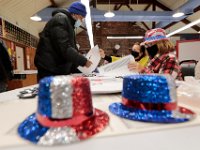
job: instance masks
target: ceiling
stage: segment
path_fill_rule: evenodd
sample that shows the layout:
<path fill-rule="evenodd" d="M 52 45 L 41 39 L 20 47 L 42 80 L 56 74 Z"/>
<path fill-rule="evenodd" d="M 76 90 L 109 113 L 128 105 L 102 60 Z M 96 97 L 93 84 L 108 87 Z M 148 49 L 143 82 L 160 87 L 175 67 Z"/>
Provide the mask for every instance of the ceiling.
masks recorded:
<path fill-rule="evenodd" d="M 156 24 L 159 25 L 157 20 L 155 21 L 155 16 L 162 14 L 165 15 L 180 8 L 185 4 L 186 5 L 184 9 L 188 8 L 186 7 L 193 8 L 194 13 L 190 15 L 186 18 L 182 18 L 183 20 L 175 23 L 170 21 L 165 22 L 165 29 L 169 32 L 177 29 L 183 26 L 188 23 L 200 18 L 200 1 L 198 0 L 156 0 L 110 0 L 110 9 L 117 11 L 120 15 L 120 12 L 125 11 L 130 14 L 130 21 L 142 26 L 146 30 L 156 26 Z M 73 0 L 0 0 L 0 16 L 5 19 L 12 23 L 37 36 L 44 26 L 46 22 L 34 22 L 29 18 L 36 13 L 37 13 L 46 8 L 51 6 L 51 8 L 64 7 L 64 8 L 68 7 Z M 109 0 L 90 0 L 91 8 L 100 11 L 107 11 L 109 8 Z M 196 33 L 200 31 L 200 27 L 198 25 L 194 27 L 186 30 L 181 33 Z M 146 14 L 144 16 L 151 15 L 147 18 L 150 20 L 141 19 L 139 20 L 136 13 L 141 13 L 140 15 Z M 192 2 L 197 4 L 194 7 L 186 3 Z M 129 21 L 129 20 L 125 13 L 122 18 L 126 17 L 125 21 Z M 158 19 L 163 19 L 167 16 L 162 16 Z M 151 20 L 153 13 L 154 19 Z M 92 11 L 92 15 L 94 15 L 94 11 Z M 154 10 L 157 12 L 150 12 Z"/>

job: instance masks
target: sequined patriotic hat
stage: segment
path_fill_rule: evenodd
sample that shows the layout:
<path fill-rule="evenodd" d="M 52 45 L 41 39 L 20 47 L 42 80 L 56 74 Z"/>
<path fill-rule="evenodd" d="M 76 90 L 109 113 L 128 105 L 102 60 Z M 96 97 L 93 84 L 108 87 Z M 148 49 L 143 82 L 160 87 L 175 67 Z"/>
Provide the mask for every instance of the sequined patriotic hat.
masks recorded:
<path fill-rule="evenodd" d="M 67 144 L 85 139 L 101 131 L 105 128 L 108 123 L 109 119 L 108 115 L 104 112 L 100 110 L 93 108 L 89 81 L 87 78 L 81 77 L 58 76 L 56 77 L 47 77 L 41 80 L 39 84 L 38 105 L 37 112 L 31 115 L 27 118 L 19 125 L 18 130 L 19 135 L 23 138 L 32 142 L 36 144 L 45 145 L 54 145 Z"/>
<path fill-rule="evenodd" d="M 166 33 L 165 30 L 160 28 L 155 28 L 157 29 L 152 29 L 147 31 L 145 34 L 145 36 L 143 44 L 151 44 L 151 45 L 157 42 L 157 41 L 164 40 L 170 40 L 166 37 Z"/>
<path fill-rule="evenodd" d="M 132 120 L 142 121 L 146 122 L 169 123 L 178 123 L 188 121 L 194 118 L 195 114 L 190 110 L 186 108 L 180 107 L 177 104 L 176 88 L 175 83 L 172 77 L 168 75 L 156 75 L 150 74 L 152 75 L 133 75 L 124 77 L 123 84 L 122 99 L 122 103 L 114 103 L 109 106 L 109 110 L 114 114 L 121 117 Z"/>

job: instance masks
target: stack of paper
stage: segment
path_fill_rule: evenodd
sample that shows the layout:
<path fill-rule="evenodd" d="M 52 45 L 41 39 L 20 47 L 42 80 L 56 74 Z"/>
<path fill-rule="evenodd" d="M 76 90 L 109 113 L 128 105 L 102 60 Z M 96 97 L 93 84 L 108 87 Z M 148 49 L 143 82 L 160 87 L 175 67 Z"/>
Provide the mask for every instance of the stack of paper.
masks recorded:
<path fill-rule="evenodd" d="M 99 74 L 106 76 L 123 76 L 132 74 L 136 74 L 137 72 L 130 71 L 128 68 L 128 63 L 133 62 L 135 61 L 133 56 L 131 55 L 127 55 L 129 56 L 126 56 L 112 63 L 110 63 L 98 68 Z"/>
<path fill-rule="evenodd" d="M 100 56 L 99 49 L 98 45 L 97 45 L 89 51 L 86 56 L 86 58 L 92 62 L 92 65 L 88 68 L 79 66 L 78 68 L 82 73 L 88 75 L 86 74 L 91 74 L 97 67 L 99 63 L 101 58 Z"/>

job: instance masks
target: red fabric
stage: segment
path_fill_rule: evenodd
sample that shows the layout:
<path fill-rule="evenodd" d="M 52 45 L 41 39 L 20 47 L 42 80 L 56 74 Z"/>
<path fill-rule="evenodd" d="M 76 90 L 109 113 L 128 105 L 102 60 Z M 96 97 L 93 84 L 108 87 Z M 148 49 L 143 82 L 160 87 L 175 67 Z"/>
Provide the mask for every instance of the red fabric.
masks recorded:
<path fill-rule="evenodd" d="M 143 73 L 148 73 L 146 74 L 154 73 L 165 74 L 169 74 L 173 76 L 174 78 L 175 79 L 182 80 L 182 78 L 181 67 L 180 67 L 177 59 L 174 54 L 170 53 L 166 53 L 162 55 L 157 54 L 152 60 L 151 59 L 147 67 L 146 67 L 140 72 Z"/>
<path fill-rule="evenodd" d="M 122 103 L 123 105 L 137 109 L 146 110 L 166 110 L 171 111 L 176 109 L 177 108 L 177 104 L 176 102 L 172 103 L 145 103 L 138 101 L 134 100 L 130 100 L 123 97 L 122 99 Z"/>
<path fill-rule="evenodd" d="M 37 113 L 36 115 L 38 122 L 42 125 L 46 127 L 58 127 L 69 126 L 78 125 L 87 120 L 91 118 L 92 117 L 88 117 L 84 115 L 82 115 L 68 119 L 52 119 L 45 116 L 43 116 Z"/>
<path fill-rule="evenodd" d="M 160 28 L 155 28 L 157 29 L 153 29 L 146 32 L 145 37 L 146 38 L 148 38 L 160 35 L 161 36 L 166 36 L 165 30 L 164 30 Z"/>

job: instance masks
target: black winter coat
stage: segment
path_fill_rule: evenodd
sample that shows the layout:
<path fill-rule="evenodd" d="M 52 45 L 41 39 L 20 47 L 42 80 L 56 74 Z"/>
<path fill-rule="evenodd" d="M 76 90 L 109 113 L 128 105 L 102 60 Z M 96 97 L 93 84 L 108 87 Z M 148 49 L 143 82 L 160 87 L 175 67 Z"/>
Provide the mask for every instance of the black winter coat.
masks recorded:
<path fill-rule="evenodd" d="M 36 66 L 38 70 L 38 79 L 40 79 L 47 76 L 56 75 L 65 75 L 76 72 L 79 65 L 82 66 L 86 65 L 87 60 L 86 58 L 77 52 L 75 36 L 74 28 L 75 20 L 72 18 L 70 13 L 63 9 L 58 9 L 52 13 L 52 18 L 46 25 L 43 30 L 39 35 L 40 37 L 34 61 Z"/>
<path fill-rule="evenodd" d="M 4 47 L 2 43 L 0 43 L 0 82 L 6 82 L 9 78 L 10 80 L 13 76 L 13 67 L 8 53 L 6 48 Z"/>

